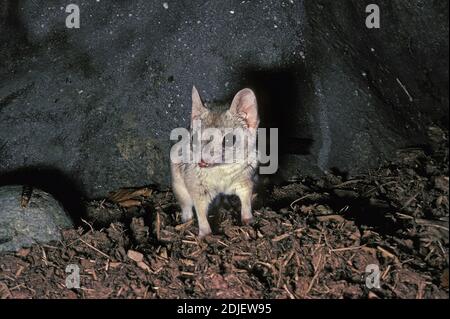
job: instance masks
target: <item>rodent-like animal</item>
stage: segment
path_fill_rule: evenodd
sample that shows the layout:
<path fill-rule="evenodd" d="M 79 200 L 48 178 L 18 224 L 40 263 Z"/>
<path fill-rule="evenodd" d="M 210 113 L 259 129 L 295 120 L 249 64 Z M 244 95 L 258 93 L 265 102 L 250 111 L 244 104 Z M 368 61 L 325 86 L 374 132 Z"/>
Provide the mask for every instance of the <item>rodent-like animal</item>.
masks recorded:
<path fill-rule="evenodd" d="M 240 129 L 251 138 L 247 140 L 249 148 L 236 148 L 244 160 L 231 163 L 222 161 L 218 158 L 207 161 L 202 156 L 197 162 L 185 163 L 177 163 L 171 162 L 171 175 L 173 191 L 182 211 L 182 222 L 187 222 L 193 218 L 193 208 L 195 208 L 198 221 L 199 237 L 204 237 L 212 232 L 207 218 L 209 206 L 216 196 L 220 194 L 229 195 L 237 195 L 241 202 L 241 219 L 243 224 L 249 224 L 253 221 L 252 208 L 252 202 L 255 177 L 258 161 L 256 155 L 247 151 L 256 145 L 256 136 L 259 123 L 257 100 L 255 94 L 251 89 L 245 88 L 236 94 L 230 105 L 221 105 L 225 110 L 220 111 L 209 109 L 203 104 L 197 89 L 193 86 L 192 96 L 191 133 L 194 120 L 200 121 L 202 130 L 209 128 L 220 129 L 225 135 L 224 139 L 233 138 L 229 145 L 233 145 L 234 137 L 226 136 L 226 129 Z M 202 150 L 209 145 L 206 143 Z"/>

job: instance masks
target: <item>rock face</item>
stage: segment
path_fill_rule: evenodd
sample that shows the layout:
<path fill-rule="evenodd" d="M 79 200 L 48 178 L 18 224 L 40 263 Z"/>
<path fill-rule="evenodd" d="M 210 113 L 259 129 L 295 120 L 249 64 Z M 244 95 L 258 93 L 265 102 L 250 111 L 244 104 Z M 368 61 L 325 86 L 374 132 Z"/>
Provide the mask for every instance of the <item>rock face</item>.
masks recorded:
<path fill-rule="evenodd" d="M 35 243 L 47 243 L 52 241 L 56 241 L 61 239 L 60 229 L 73 227 L 71 219 L 67 215 L 64 209 L 57 200 L 47 193 L 38 189 L 32 189 L 27 205 L 23 208 L 21 204 L 23 190 L 23 186 L 4 186 L 0 188 L 0 251 L 16 251 L 23 247 L 27 247 Z"/>
<path fill-rule="evenodd" d="M 353 175 L 376 165 L 398 148 L 425 143 L 425 127 L 432 122 L 448 125 L 448 1 L 422 1 L 380 0 L 381 29 L 367 29 L 365 7 L 370 1 L 351 0 L 341 1 L 262 0 L 258 1 L 167 1 L 94 1 L 80 0 L 81 29 L 68 29 L 65 25 L 67 3 L 58 0 L 46 6 L 30 1 L 6 0 L 0 12 L 0 184 L 15 182 L 16 172 L 25 169 L 30 172 L 48 170 L 60 174 L 86 197 L 98 197 L 120 187 L 154 184 L 165 186 L 169 183 L 169 134 L 174 127 L 186 127 L 189 122 L 191 86 L 195 83 L 205 100 L 229 100 L 242 86 L 251 86 L 257 92 L 264 126 L 280 127 L 280 176 L 285 181 L 303 173 L 318 174 L 333 168 Z"/>

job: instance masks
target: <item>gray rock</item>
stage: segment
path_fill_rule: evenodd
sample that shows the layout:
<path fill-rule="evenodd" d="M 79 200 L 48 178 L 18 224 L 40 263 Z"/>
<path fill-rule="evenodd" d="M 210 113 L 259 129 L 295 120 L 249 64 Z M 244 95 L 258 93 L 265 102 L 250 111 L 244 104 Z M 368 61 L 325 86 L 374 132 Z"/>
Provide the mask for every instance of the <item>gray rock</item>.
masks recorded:
<path fill-rule="evenodd" d="M 14 185 L 0 187 L 0 251 L 16 251 L 23 247 L 28 247 L 35 243 L 47 243 L 53 241 L 61 240 L 61 229 L 73 227 L 72 222 L 59 202 L 49 194 L 38 189 L 32 189 L 28 204 L 23 208 L 21 204 L 23 187 Z"/>
<path fill-rule="evenodd" d="M 381 11 L 381 29 L 367 29 L 365 25 L 367 1 L 354 0 L 294 1 L 265 0 L 245 1 L 171 1 L 167 9 L 157 0 L 111 1 L 77 1 L 81 11 L 81 29 L 66 29 L 65 24 L 67 2 L 60 0 L 44 5 L 35 1 L 4 0 L 0 13 L 0 185 L 2 173 L 11 177 L 20 169 L 38 170 L 43 167 L 62 172 L 86 197 L 99 197 L 114 189 L 151 184 L 167 186 L 169 181 L 169 132 L 176 127 L 187 127 L 189 120 L 191 87 L 195 83 L 206 100 L 229 100 L 238 89 L 248 85 L 256 89 L 266 126 L 275 126 L 281 129 L 280 176 L 283 181 L 293 179 L 300 174 L 320 174 L 333 168 L 351 174 L 365 172 L 393 154 L 396 149 L 425 143 L 426 126 L 434 121 L 448 126 L 448 1 L 398 0 L 378 0 Z"/>

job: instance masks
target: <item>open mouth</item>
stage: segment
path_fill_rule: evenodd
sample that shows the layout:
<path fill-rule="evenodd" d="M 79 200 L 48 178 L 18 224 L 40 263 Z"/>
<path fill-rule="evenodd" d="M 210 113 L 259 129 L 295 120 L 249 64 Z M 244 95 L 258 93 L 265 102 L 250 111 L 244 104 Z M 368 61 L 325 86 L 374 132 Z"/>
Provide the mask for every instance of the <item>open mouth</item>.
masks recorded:
<path fill-rule="evenodd" d="M 201 160 L 198 164 L 199 167 L 202 168 L 208 168 L 213 167 L 221 164 L 215 163 L 208 163 L 203 160 Z"/>

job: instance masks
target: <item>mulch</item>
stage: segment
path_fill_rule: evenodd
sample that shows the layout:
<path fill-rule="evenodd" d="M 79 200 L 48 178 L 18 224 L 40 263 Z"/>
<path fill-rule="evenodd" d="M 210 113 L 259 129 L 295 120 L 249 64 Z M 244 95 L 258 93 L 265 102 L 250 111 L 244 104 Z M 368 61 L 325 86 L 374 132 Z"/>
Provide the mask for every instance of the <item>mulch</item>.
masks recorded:
<path fill-rule="evenodd" d="M 160 190 L 149 188 L 125 189 L 112 193 L 108 198 L 87 202 L 87 213 L 77 229 L 64 230 L 62 241 L 45 245 L 37 244 L 14 253 L 0 253 L 0 298 L 290 298 L 294 299 L 337 298 L 449 298 L 449 210 L 448 133 L 436 127 L 429 130 L 430 146 L 426 148 L 411 148 L 398 151 L 396 158 L 363 175 L 348 177 L 338 172 L 331 172 L 320 178 L 304 176 L 294 183 L 268 188 L 255 199 L 254 225 L 242 226 L 239 220 L 239 202 L 234 198 L 223 198 L 210 217 L 214 235 L 198 240 L 196 222 L 181 224 L 179 208 L 170 190 Z M 76 265 L 80 271 L 80 288 L 66 288 L 67 265 Z M 380 288 L 371 288 L 367 285 L 372 267 L 379 269 Z"/>

